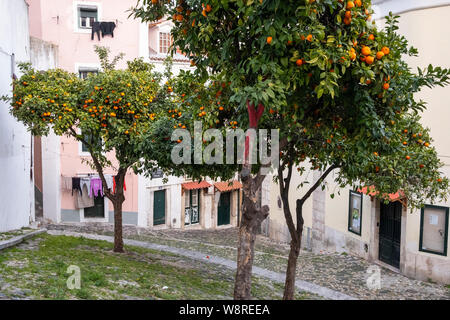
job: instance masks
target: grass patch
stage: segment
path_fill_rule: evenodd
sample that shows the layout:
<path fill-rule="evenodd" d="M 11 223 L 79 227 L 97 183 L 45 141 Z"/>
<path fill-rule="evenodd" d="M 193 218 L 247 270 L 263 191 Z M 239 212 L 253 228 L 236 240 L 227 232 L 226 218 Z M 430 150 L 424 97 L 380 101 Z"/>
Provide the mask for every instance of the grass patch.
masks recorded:
<path fill-rule="evenodd" d="M 37 299 L 231 299 L 234 285 L 234 271 L 210 264 L 171 254 L 148 249 L 126 246 L 127 253 L 121 254 L 114 253 L 112 243 L 83 238 L 42 234 L 31 239 L 18 246 L 0 252 L 0 290 L 9 297 L 15 297 L 17 291 L 26 293 L 26 297 Z M 257 299 L 280 299 L 282 294 L 282 286 L 256 277 L 253 280 L 253 296 Z M 66 272 L 71 265 L 80 267 L 81 277 L 81 289 L 70 290 L 67 286 L 67 280 L 72 274 Z"/>

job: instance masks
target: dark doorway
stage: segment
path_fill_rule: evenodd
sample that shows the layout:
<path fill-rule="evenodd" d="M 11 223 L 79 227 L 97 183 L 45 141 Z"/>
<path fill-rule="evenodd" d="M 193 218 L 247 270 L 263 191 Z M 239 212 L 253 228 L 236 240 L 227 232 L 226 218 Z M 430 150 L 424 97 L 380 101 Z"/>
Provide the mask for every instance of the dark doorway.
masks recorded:
<path fill-rule="evenodd" d="M 100 196 L 94 196 L 94 205 L 93 207 L 89 207 L 84 209 L 84 217 L 87 218 L 104 218 L 105 216 L 105 210 L 104 197 Z"/>
<path fill-rule="evenodd" d="M 226 225 L 230 224 L 230 192 L 224 192 L 226 193 L 221 193 L 218 208 L 218 226 L 222 225 Z"/>
<path fill-rule="evenodd" d="M 381 203 L 380 212 L 379 242 L 379 260 L 395 267 L 400 268 L 400 253 L 401 231 L 402 204 L 399 202 L 392 202 L 388 204 Z"/>
<path fill-rule="evenodd" d="M 153 224 L 156 225 L 160 225 L 165 224 L 165 190 L 161 190 L 159 191 L 155 191 L 154 194 L 153 216 Z"/>

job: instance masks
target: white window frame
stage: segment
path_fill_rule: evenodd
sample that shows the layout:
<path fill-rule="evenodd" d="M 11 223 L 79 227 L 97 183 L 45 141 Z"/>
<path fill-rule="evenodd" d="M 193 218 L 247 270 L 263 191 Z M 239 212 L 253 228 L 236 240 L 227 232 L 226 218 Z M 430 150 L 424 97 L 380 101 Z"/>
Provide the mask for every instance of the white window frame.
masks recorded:
<path fill-rule="evenodd" d="M 89 28 L 80 28 L 79 25 L 79 21 L 78 10 L 80 7 L 91 8 L 96 7 L 97 11 L 97 21 L 102 21 L 102 3 L 98 2 L 84 1 L 74 1 L 73 4 L 73 12 L 74 32 L 76 33 L 91 34 L 93 29 Z"/>
<path fill-rule="evenodd" d="M 79 141 L 78 142 L 78 153 L 80 157 L 91 157 L 91 156 L 90 152 L 87 152 L 83 151 L 82 144 L 83 146 L 83 142 Z M 82 134 L 82 132 L 80 128 L 77 128 L 77 134 Z M 103 151 L 102 153 L 104 154 Z"/>
<path fill-rule="evenodd" d="M 77 75 L 79 75 L 80 69 L 96 69 L 98 73 L 99 72 L 102 72 L 101 65 L 97 63 L 85 63 L 77 62 L 76 61 L 74 70 Z"/>
<path fill-rule="evenodd" d="M 165 55 L 167 55 L 169 51 L 169 49 L 171 45 L 171 35 L 170 31 L 168 32 L 162 31 L 160 30 L 158 34 L 158 54 Z M 167 34 L 168 36 L 168 40 L 167 51 L 162 52 L 161 49 L 161 35 L 163 34 Z"/>

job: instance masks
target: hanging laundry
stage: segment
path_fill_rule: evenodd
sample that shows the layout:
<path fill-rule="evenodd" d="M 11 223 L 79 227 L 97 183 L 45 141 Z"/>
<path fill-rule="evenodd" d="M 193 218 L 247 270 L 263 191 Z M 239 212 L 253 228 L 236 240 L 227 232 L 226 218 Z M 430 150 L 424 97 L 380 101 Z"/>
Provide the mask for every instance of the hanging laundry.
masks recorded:
<path fill-rule="evenodd" d="M 61 189 L 64 191 L 71 191 L 72 189 L 72 179 L 71 177 L 61 176 Z"/>
<path fill-rule="evenodd" d="M 83 177 L 82 179 L 81 177 L 80 184 L 81 190 L 85 191 L 84 190 L 84 186 L 86 186 L 88 191 L 88 193 L 90 193 L 91 187 L 91 178 L 89 177 Z"/>
<path fill-rule="evenodd" d="M 103 35 L 103 31 L 101 30 L 101 23 L 99 22 L 94 22 L 92 26 L 91 40 L 94 40 L 95 33 L 97 33 L 98 39 L 99 41 L 100 39 L 100 32 L 102 31 L 102 35 Z"/>
<path fill-rule="evenodd" d="M 105 175 L 104 178 L 105 176 L 106 186 L 107 184 L 107 189 L 113 189 L 113 185 L 114 185 L 113 181 L 113 177 L 110 175 Z"/>
<path fill-rule="evenodd" d="M 83 195 L 77 194 L 75 201 L 75 204 L 76 208 L 81 209 L 92 207 L 95 205 L 94 200 L 94 198 L 89 196 L 89 189 L 87 188 L 87 184 L 83 184 L 82 187 Z"/>
<path fill-rule="evenodd" d="M 114 36 L 114 29 L 116 28 L 116 24 L 113 22 L 101 22 L 100 24 L 100 28 L 102 33 L 102 37 L 104 37 L 106 35 L 111 35 L 113 38 Z"/>
<path fill-rule="evenodd" d="M 80 193 L 81 195 L 82 193 L 82 192 L 80 184 L 80 178 L 78 177 L 73 177 L 72 180 L 72 195 L 73 197 L 73 192 L 74 190 L 78 190 Z"/>
<path fill-rule="evenodd" d="M 116 182 L 117 176 L 114 176 L 113 185 L 113 193 L 117 192 L 116 191 Z M 123 187 L 124 191 L 126 191 L 126 187 L 125 178 L 124 179 Z"/>
<path fill-rule="evenodd" d="M 93 196 L 98 197 L 99 195 L 99 193 L 102 197 L 104 196 L 103 191 L 102 180 L 99 178 L 92 178 L 90 184 L 91 182 L 90 194 L 91 198 Z"/>

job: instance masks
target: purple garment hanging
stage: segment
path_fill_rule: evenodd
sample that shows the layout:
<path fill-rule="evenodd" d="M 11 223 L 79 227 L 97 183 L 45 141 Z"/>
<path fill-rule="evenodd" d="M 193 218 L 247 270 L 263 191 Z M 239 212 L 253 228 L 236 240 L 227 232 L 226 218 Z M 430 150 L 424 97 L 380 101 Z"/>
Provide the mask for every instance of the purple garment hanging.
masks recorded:
<path fill-rule="evenodd" d="M 94 196 L 97 197 L 99 196 L 99 192 L 102 197 L 104 196 L 103 191 L 102 184 L 102 180 L 99 178 L 92 178 L 91 180 L 90 187 L 91 185 L 90 192 L 90 197 Z"/>

